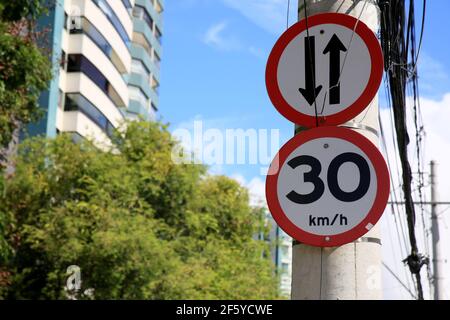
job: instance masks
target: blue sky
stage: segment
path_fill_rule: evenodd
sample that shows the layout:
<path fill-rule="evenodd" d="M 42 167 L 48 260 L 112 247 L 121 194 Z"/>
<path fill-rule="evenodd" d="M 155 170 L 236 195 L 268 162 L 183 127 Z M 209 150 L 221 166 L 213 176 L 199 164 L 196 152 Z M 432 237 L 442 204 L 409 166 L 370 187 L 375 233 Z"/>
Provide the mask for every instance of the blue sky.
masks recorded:
<path fill-rule="evenodd" d="M 168 0 L 164 12 L 164 27 L 160 114 L 163 121 L 171 123 L 172 130 L 179 128 L 192 129 L 194 120 L 203 120 L 205 128 L 215 128 L 220 130 L 241 128 L 246 129 L 280 129 L 281 143 L 286 142 L 293 134 L 293 124 L 281 116 L 271 104 L 266 92 L 264 77 L 266 61 L 272 47 L 286 27 L 287 0 Z M 450 176 L 450 168 L 444 164 L 450 163 L 450 142 L 448 128 L 450 116 L 450 39 L 447 14 L 450 10 L 450 0 L 434 0 L 428 2 L 426 25 L 419 66 L 422 111 L 426 130 L 426 161 L 437 160 L 441 165 L 438 172 L 440 177 Z M 213 168 L 215 172 L 238 178 L 259 195 L 264 195 L 264 176 L 260 176 L 260 165 L 230 165 Z M 403 281 L 407 283 L 405 268 L 400 262 L 407 252 L 394 252 L 400 250 L 397 242 L 389 243 L 389 239 L 385 236 L 384 258 L 398 274 L 405 275 Z M 400 292 L 400 285 L 389 278 L 385 283 L 385 293 L 387 298 L 408 298 L 408 294 Z M 440 178 L 440 200 L 450 200 L 450 179 Z M 296 0 L 291 0 L 290 25 L 296 21 Z M 393 226 L 392 215 L 383 215 L 383 228 Z M 448 241 L 449 215 L 445 215 L 442 227 Z M 422 1 L 415 1 L 419 18 L 416 24 L 420 27 Z M 382 118 L 388 122 L 388 111 L 382 108 Z M 380 107 L 387 106 L 382 94 L 380 98 Z M 394 294 L 390 289 L 399 289 Z M 387 136 L 392 133 L 388 127 Z"/>

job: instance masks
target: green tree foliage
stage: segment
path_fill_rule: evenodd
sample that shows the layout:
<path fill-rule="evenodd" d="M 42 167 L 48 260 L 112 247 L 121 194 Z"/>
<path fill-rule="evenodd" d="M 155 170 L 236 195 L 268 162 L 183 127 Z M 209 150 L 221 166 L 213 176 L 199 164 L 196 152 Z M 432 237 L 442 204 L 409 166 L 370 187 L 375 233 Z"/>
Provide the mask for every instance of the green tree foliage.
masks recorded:
<path fill-rule="evenodd" d="M 7 0 L 0 0 L 0 16 L 3 21 L 13 22 L 21 20 L 23 18 L 31 19 L 35 19 L 46 12 L 55 2 L 55 0 L 13 0 L 15 1 Z"/>
<path fill-rule="evenodd" d="M 12 251 L 3 260 L 12 272 L 11 284 L 3 296 L 11 298 L 52 299 L 65 298 L 66 270 L 71 264 L 81 267 L 82 290 L 93 287 L 95 299 L 269 299 L 278 297 L 277 284 L 266 243 L 253 239 L 255 235 L 264 231 L 261 209 L 250 208 L 247 190 L 231 179 L 221 176 L 209 176 L 202 165 L 176 164 L 171 160 L 174 143 L 166 128 L 158 123 L 129 122 L 125 133 L 114 138 L 114 147 L 108 152 L 101 152 L 88 141 L 76 145 L 64 134 L 53 140 L 34 138 L 21 146 L 15 175 L 5 182 L 3 196 L 0 201 L 0 216 L 8 218 L 7 239 Z"/>
<path fill-rule="evenodd" d="M 51 67 L 48 59 L 36 45 L 39 38 L 39 33 L 35 31 L 35 19 L 45 12 L 55 0 L 0 0 L 0 191 L 3 190 L 3 170 L 11 155 L 14 148 L 10 149 L 13 136 L 17 136 L 21 125 L 25 125 L 37 119 L 39 114 L 38 98 L 42 90 L 46 88 L 51 76 Z M 0 214 L 0 298 L 4 289 L 9 282 L 9 274 L 3 267 L 2 261 L 8 257 L 9 253 L 7 242 L 4 236 L 7 225 L 7 217 Z"/>
<path fill-rule="evenodd" d="M 37 120 L 39 113 L 38 99 L 42 91 L 47 88 L 51 75 L 51 65 L 48 57 L 37 45 L 39 38 L 44 33 L 35 31 L 33 20 L 46 10 L 47 1 L 41 0 L 18 0 L 12 1 L 0 0 L 0 151 L 0 168 L 4 164 L 6 155 L 4 150 L 9 144 L 15 131 L 21 126 Z"/>

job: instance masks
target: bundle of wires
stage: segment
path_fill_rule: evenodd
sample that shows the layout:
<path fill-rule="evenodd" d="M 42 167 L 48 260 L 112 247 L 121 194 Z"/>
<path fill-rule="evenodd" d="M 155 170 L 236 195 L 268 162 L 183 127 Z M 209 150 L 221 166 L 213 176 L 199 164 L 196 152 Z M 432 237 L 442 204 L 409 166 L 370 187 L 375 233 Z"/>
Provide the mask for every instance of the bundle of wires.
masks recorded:
<path fill-rule="evenodd" d="M 413 182 L 410 162 L 408 158 L 407 148 L 410 142 L 406 118 L 407 104 L 407 89 L 411 89 L 412 93 L 413 108 L 416 136 L 416 145 L 419 174 L 419 180 L 424 178 L 420 171 L 423 166 L 423 158 L 421 154 L 421 139 L 423 127 L 420 122 L 420 109 L 417 62 L 422 42 L 425 17 L 426 0 L 423 0 L 423 14 L 419 45 L 416 45 L 416 33 L 414 0 L 377 0 L 381 11 L 381 28 L 380 33 L 382 46 L 384 54 L 386 76 L 389 88 L 388 94 L 393 110 L 397 145 L 402 171 L 402 185 L 411 251 L 409 256 L 403 261 L 408 264 L 411 273 L 415 276 L 418 299 L 423 299 L 423 291 L 420 273 L 422 267 L 428 263 L 428 259 L 419 253 L 415 231 L 416 215 L 412 192 L 412 186 Z M 419 196 L 422 202 L 422 191 L 423 181 L 419 181 Z"/>

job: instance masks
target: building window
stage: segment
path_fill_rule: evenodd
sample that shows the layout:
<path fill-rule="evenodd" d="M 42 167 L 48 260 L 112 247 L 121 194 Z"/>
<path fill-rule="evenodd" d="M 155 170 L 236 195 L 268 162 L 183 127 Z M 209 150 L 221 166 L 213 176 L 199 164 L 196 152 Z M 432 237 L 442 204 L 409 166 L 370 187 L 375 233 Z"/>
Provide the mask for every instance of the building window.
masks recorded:
<path fill-rule="evenodd" d="M 107 57 L 113 64 L 119 73 L 123 74 L 127 71 L 124 65 L 118 55 L 109 43 L 108 41 L 90 21 L 84 17 L 80 17 L 80 23 L 77 25 L 73 25 L 70 29 L 70 34 L 84 34 L 88 36 L 96 45 Z"/>
<path fill-rule="evenodd" d="M 144 35 L 140 33 L 134 32 L 133 35 L 133 42 L 138 45 L 142 47 L 147 53 L 150 57 L 152 56 L 152 52 L 153 50 L 152 46 Z"/>
<path fill-rule="evenodd" d="M 66 93 L 64 111 L 78 111 L 84 114 L 105 132 L 110 137 L 114 130 L 114 128 L 112 124 L 100 110 L 96 107 L 87 99 L 79 93 Z"/>
<path fill-rule="evenodd" d="M 145 94 L 139 87 L 129 85 L 129 94 L 130 100 L 133 100 L 139 102 L 147 111 L 149 108 L 149 99 Z"/>
<path fill-rule="evenodd" d="M 286 246 L 281 246 L 281 252 L 282 258 L 288 258 L 289 256 L 289 248 Z"/>
<path fill-rule="evenodd" d="M 67 29 L 68 25 L 68 15 L 65 11 L 64 18 L 64 28 Z"/>
<path fill-rule="evenodd" d="M 149 83 L 150 84 L 151 83 L 150 72 L 141 60 L 134 59 L 132 60 L 131 71 L 133 73 L 138 74 L 145 78 L 148 84 Z"/>
<path fill-rule="evenodd" d="M 133 8 L 133 16 L 137 18 L 138 19 L 145 21 L 145 22 L 153 33 L 153 20 L 144 7 L 137 5 Z"/>
<path fill-rule="evenodd" d="M 158 27 L 156 25 L 156 28 L 155 35 L 157 39 L 160 42 L 158 43 L 162 43 L 162 34 Z"/>
<path fill-rule="evenodd" d="M 106 39 L 98 30 L 95 26 L 90 23 L 88 19 L 81 17 L 79 25 L 73 25 L 70 29 L 70 34 L 81 34 L 83 33 L 89 36 L 93 41 L 108 57 L 111 55 L 112 47 Z"/>
<path fill-rule="evenodd" d="M 133 9 L 133 16 L 136 18 L 141 19 L 142 15 L 142 10 L 143 12 L 144 8 L 138 5 L 135 5 Z"/>
<path fill-rule="evenodd" d="M 156 116 L 157 110 L 156 106 L 155 106 L 152 101 L 151 103 L 151 107 L 149 111 L 149 115 L 151 120 L 156 120 Z"/>
<path fill-rule="evenodd" d="M 64 92 L 60 89 L 59 88 L 58 103 L 58 107 L 61 109 L 63 109 L 65 97 L 66 96 L 62 93 Z"/>
<path fill-rule="evenodd" d="M 122 0 L 122 2 L 127 10 L 129 10 L 133 8 L 132 4 L 131 4 L 130 0 Z"/>
<path fill-rule="evenodd" d="M 68 57 L 68 72 L 83 72 L 96 84 L 104 91 L 108 91 L 108 82 L 106 78 L 87 58 L 80 54 L 70 54 Z"/>
<path fill-rule="evenodd" d="M 94 64 L 90 62 L 87 58 L 80 54 L 70 54 L 68 57 L 68 65 L 67 72 L 82 72 L 96 84 L 111 100 L 118 108 L 125 108 L 126 106 L 125 102 L 121 99 L 117 92 L 112 86 L 103 74 L 96 68 Z"/>
<path fill-rule="evenodd" d="M 153 90 L 158 94 L 159 94 L 159 83 L 153 76 L 152 76 L 151 80 L 152 78 L 151 85 Z"/>
<path fill-rule="evenodd" d="M 66 55 L 66 53 L 63 49 L 61 52 L 60 63 L 60 67 L 64 70 L 65 70 L 67 62 Z"/>
<path fill-rule="evenodd" d="M 161 5 L 159 0 L 155 0 L 155 9 L 158 14 L 161 14 L 163 10 L 162 6 Z"/>
<path fill-rule="evenodd" d="M 124 42 L 127 47 L 129 48 L 131 44 L 130 39 L 124 27 L 120 21 L 116 14 L 107 2 L 106 0 L 92 0 L 104 14 L 108 19 L 116 30 Z"/>
<path fill-rule="evenodd" d="M 155 51 L 154 53 L 154 64 L 160 69 L 161 60 L 159 56 Z"/>

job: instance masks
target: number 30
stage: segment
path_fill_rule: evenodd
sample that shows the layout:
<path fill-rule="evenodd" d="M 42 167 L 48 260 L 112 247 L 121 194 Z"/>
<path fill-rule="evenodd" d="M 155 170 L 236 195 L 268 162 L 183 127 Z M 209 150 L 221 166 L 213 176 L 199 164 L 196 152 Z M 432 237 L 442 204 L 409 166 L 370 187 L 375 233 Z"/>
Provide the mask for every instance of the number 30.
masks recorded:
<path fill-rule="evenodd" d="M 370 186 L 370 169 L 366 160 L 358 154 L 349 152 L 350 153 L 343 153 L 332 160 L 328 169 L 327 175 L 328 187 L 332 195 L 337 199 L 344 202 L 354 202 L 365 196 Z M 323 181 L 319 176 L 322 170 L 322 166 L 320 162 L 317 158 L 306 155 L 302 155 L 294 158 L 287 163 L 293 169 L 303 165 L 307 165 L 311 167 L 311 171 L 304 173 L 304 182 L 308 182 L 314 184 L 314 190 L 308 194 L 300 194 L 292 190 L 287 196 L 288 199 L 297 204 L 309 204 L 314 202 L 321 198 L 325 190 L 325 186 Z M 360 179 L 358 187 L 353 192 L 347 192 L 341 189 L 338 182 L 338 172 L 341 166 L 348 162 L 354 163 L 358 167 L 360 175 Z"/>

